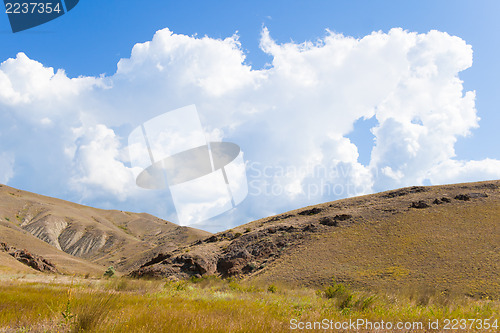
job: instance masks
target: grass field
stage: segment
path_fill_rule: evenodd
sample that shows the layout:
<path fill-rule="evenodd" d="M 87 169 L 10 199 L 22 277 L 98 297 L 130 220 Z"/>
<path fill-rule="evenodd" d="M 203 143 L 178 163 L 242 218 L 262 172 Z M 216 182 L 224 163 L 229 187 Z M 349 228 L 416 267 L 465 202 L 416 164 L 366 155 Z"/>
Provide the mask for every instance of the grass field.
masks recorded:
<path fill-rule="evenodd" d="M 332 281 L 331 285 L 319 289 L 287 288 L 277 285 L 251 285 L 241 282 L 209 277 L 189 281 L 135 280 L 125 278 L 93 279 L 60 277 L 44 282 L 13 276 L 7 279 L 4 275 L 0 284 L 0 332 L 290 332 L 292 327 L 327 320 L 333 325 L 359 319 L 368 321 L 373 325 L 390 322 L 394 325 L 399 322 L 412 326 L 422 322 L 422 328 L 399 330 L 391 329 L 380 330 L 376 332 L 449 332 L 443 328 L 447 320 L 480 319 L 485 326 L 494 324 L 496 320 L 500 320 L 500 301 L 466 298 L 415 292 L 407 295 L 377 295 L 351 290 L 346 286 Z M 366 321 L 356 330 L 310 330 L 306 331 L 355 332 L 371 332 Z M 473 330 L 468 328 L 451 330 L 455 332 L 496 332 L 495 327 L 489 329 Z M 439 330 L 428 330 L 429 322 L 437 322 L 441 325 Z M 479 321 L 468 321 L 467 325 L 479 325 Z"/>

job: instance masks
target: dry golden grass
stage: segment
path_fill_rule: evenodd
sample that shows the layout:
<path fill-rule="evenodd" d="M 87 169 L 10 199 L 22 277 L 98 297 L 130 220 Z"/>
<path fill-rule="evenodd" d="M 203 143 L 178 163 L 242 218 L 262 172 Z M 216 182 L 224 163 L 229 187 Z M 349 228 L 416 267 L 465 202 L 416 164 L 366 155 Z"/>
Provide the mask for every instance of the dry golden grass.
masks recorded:
<path fill-rule="evenodd" d="M 431 296 L 424 305 L 416 299 L 385 294 L 374 295 L 353 291 L 340 284 L 332 284 L 327 288 L 320 289 L 296 288 L 285 288 L 281 286 L 257 286 L 210 277 L 194 281 L 167 282 L 158 280 L 150 281 L 121 278 L 102 280 L 77 279 L 70 283 L 31 283 L 19 281 L 3 281 L 0 285 L 0 332 L 263 332 L 289 332 L 291 319 L 303 322 L 318 322 L 324 319 L 340 322 L 360 318 L 374 322 L 378 321 L 409 322 L 417 321 L 426 324 L 430 321 L 456 318 L 499 319 L 500 305 L 499 301 L 490 301 L 448 297 L 442 298 Z M 371 330 L 359 330 L 356 332 L 367 332 Z M 495 332 L 490 329 L 481 332 Z"/>

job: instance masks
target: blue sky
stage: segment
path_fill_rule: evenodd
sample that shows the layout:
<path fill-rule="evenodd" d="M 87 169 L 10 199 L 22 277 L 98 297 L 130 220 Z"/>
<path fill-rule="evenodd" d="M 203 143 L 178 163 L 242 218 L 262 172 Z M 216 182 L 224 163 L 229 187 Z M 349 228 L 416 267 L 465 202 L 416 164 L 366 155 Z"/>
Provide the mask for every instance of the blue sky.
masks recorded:
<path fill-rule="evenodd" d="M 391 116 L 356 113 L 347 127 L 354 126 L 353 131 L 340 127 L 328 137 L 334 137 L 336 133 L 352 142 L 360 155 L 353 160 L 345 151 L 353 147 L 337 138 L 331 149 L 344 157 L 335 160 L 336 171 L 343 164 L 366 169 L 353 176 L 358 182 L 371 184 L 356 194 L 421 183 L 428 184 L 499 178 L 496 169 L 499 158 L 500 88 L 498 55 L 500 50 L 500 23 L 497 19 L 500 6 L 498 1 L 255 1 L 116 1 L 80 0 L 78 6 L 66 15 L 44 25 L 16 34 L 11 33 L 7 15 L 0 15 L 0 63 L 22 52 L 30 59 L 12 64 L 17 69 L 34 61 L 46 68 L 63 69 L 68 78 L 86 77 L 96 82 L 75 84 L 92 87 L 68 93 L 68 101 L 79 103 L 80 107 L 66 105 L 55 96 L 15 104 L 0 100 L 0 154 L 6 162 L 0 165 L 0 180 L 15 187 L 101 207 L 145 211 L 173 220 L 172 204 L 150 198 L 169 194 L 139 192 L 130 196 L 118 194 L 127 186 L 100 188 L 98 179 L 84 169 L 93 164 L 87 155 L 67 157 L 71 149 L 82 153 L 96 141 L 91 137 L 109 134 L 115 139 L 115 157 L 110 163 L 120 162 L 129 168 L 126 159 L 121 157 L 128 133 L 141 121 L 174 108 L 195 103 L 208 130 L 222 129 L 223 133 L 212 135 L 240 144 L 249 162 L 300 168 L 301 162 L 289 155 L 295 152 L 284 148 L 280 158 L 272 158 L 274 151 L 256 137 L 265 134 L 251 130 L 273 125 L 265 119 L 281 119 L 285 124 L 280 128 L 282 136 L 292 135 L 293 118 L 301 119 L 298 113 L 270 116 L 264 112 L 253 118 L 235 114 L 230 117 L 210 110 L 223 101 L 238 107 L 252 103 L 261 96 L 250 87 L 258 82 L 279 94 L 298 89 L 299 85 L 291 87 L 277 74 L 277 78 L 263 82 L 259 75 L 273 75 L 288 66 L 298 66 L 295 71 L 300 73 L 302 60 L 297 62 L 294 53 L 278 46 L 296 46 L 309 40 L 319 49 L 333 33 L 360 40 L 377 30 L 388 37 L 392 28 L 402 28 L 406 35 L 389 37 L 404 42 L 412 40 L 410 33 L 427 34 L 431 29 L 459 37 L 464 43 L 460 45 L 443 36 L 443 44 L 457 49 L 448 62 L 457 62 L 457 69 L 442 80 L 451 87 L 456 74 L 463 82 L 461 93 L 476 91 L 472 103 L 464 113 L 457 112 L 456 117 L 463 120 L 449 136 L 423 137 L 422 133 L 437 129 L 427 126 L 425 115 L 413 115 L 406 133 L 390 122 Z M 242 70 L 241 76 L 223 79 L 251 80 L 238 93 L 222 92 L 218 99 L 204 99 L 204 93 L 188 86 L 178 92 L 159 76 L 152 75 L 152 82 L 166 85 L 171 98 L 164 102 L 165 109 L 143 112 L 139 101 L 132 111 L 120 104 L 120 93 L 131 97 L 145 84 L 136 77 L 149 71 L 138 57 L 129 71 L 115 76 L 119 59 L 130 58 L 134 44 L 151 41 L 156 32 L 166 28 L 174 35 L 190 37 L 189 42 L 171 38 L 168 45 L 182 45 L 184 54 L 205 35 L 212 41 L 223 41 L 237 33 L 240 51 L 245 57 L 243 64 L 251 66 L 251 74 L 235 65 L 234 71 Z M 294 189 L 289 197 L 278 195 L 275 201 L 265 196 L 248 198 L 241 206 L 210 223 L 225 227 L 246 222 L 251 219 L 353 194 L 347 191 L 337 194 L 307 195 L 308 176 L 303 176 L 298 184 L 275 175 L 266 180 L 266 185 L 279 184 Z M 386 150 L 399 151 L 389 139 L 395 133 L 408 136 L 408 142 L 419 135 L 406 157 L 390 159 Z M 366 67 L 366 73 L 340 71 L 359 84 L 359 95 L 371 94 L 370 84 L 376 87 L 377 77 Z M 440 152 L 417 155 L 434 140 L 450 140 L 449 145 L 441 147 L 446 156 L 436 157 Z M 286 108 L 288 104 L 273 101 L 270 96 L 251 106 L 257 109 Z M 440 38 L 427 35 L 423 53 L 432 58 Z M 377 102 L 367 101 L 365 106 L 382 110 L 400 102 L 382 102 L 386 96 L 381 92 Z M 330 104 L 305 97 L 292 103 L 319 109 Z M 388 119 L 386 127 L 380 125 L 377 152 L 371 157 L 375 136 L 369 130 L 381 123 L 382 119 Z M 217 62 L 208 49 L 223 45 L 200 46 L 200 56 L 209 64 Z M 473 49 L 473 66 L 458 64 L 469 56 L 465 43 Z M 432 93 L 443 81 L 429 81 L 424 88 Z M 141 99 L 146 91 L 137 96 L 145 109 L 159 107 Z M 267 52 L 262 37 L 264 27 L 270 32 Z M 311 127 L 304 126 L 302 143 L 310 139 Z M 329 146 L 327 139 L 315 138 L 313 144 Z M 74 129 L 59 137 L 53 133 L 61 128 Z M 151 51 L 145 61 L 165 56 Z M 45 103 L 47 110 L 34 113 L 38 103 Z M 184 90 L 193 93 L 192 98 L 180 97 Z M 247 123 L 232 132 L 241 118 Z M 337 105 L 341 114 L 348 100 Z M 450 99 L 433 105 L 458 101 L 456 96 Z M 419 164 L 412 157 L 423 163 L 416 169 L 407 166 Z M 54 143 L 68 141 L 56 150 Z M 345 181 L 334 177 L 326 183 Z M 332 89 L 342 82 L 331 80 Z M 332 117 L 332 121 L 342 123 L 343 119 Z M 410 124 L 422 124 L 414 131 Z M 329 119 L 317 114 L 318 121 Z M 446 66 L 446 59 L 435 66 Z M 381 173 L 388 177 L 374 180 Z M 351 66 L 363 68 L 365 62 Z M 164 94 L 149 97 L 156 100 Z M 84 170 L 76 176 L 74 170 Z M 52 113 L 51 108 L 63 111 Z M 39 116 L 39 124 L 32 121 Z M 366 76 L 368 84 L 361 83 Z"/>

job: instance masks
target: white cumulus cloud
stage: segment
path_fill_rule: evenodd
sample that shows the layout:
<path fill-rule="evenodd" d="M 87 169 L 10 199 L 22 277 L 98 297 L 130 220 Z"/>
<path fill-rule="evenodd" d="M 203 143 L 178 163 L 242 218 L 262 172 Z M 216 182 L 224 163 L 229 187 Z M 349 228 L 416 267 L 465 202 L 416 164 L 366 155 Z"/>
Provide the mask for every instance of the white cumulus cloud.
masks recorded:
<path fill-rule="evenodd" d="M 75 187 L 80 188 L 82 192 L 87 193 L 86 187 L 89 187 L 101 189 L 122 200 L 130 195 L 134 191 L 135 179 L 134 181 L 132 170 L 126 166 L 123 161 L 123 152 L 120 151 L 120 143 L 114 131 L 101 124 L 88 128 L 81 127 L 73 130 L 76 138 L 76 150 L 73 157 L 75 176 L 70 179 Z"/>
<path fill-rule="evenodd" d="M 167 193 L 137 191 L 127 158 L 124 153 L 128 136 L 133 129 L 154 117 L 184 106 L 195 104 L 208 137 L 236 143 L 242 148 L 248 168 L 249 196 L 242 204 L 213 223 L 218 229 L 275 213 L 348 196 L 427 182 L 435 184 L 500 177 L 498 160 L 462 161 L 455 154 L 454 144 L 479 126 L 474 91 L 465 91 L 459 73 L 472 65 L 472 48 L 461 38 L 437 31 L 420 34 L 396 28 L 386 33 L 376 32 L 359 39 L 327 31 L 326 37 L 311 42 L 278 44 L 264 27 L 261 38 L 261 49 L 273 59 L 270 65 L 262 69 L 255 69 L 245 63 L 245 52 L 236 35 L 221 39 L 181 35 L 166 29 L 158 31 L 149 42 L 135 44 L 129 58 L 120 60 L 116 74 L 106 77 L 67 77 L 63 70 L 55 71 L 21 53 L 16 58 L 4 61 L 0 67 L 0 151 L 15 151 L 16 168 L 8 178 L 14 181 L 29 173 L 39 176 L 57 174 L 57 181 L 39 180 L 53 187 L 49 193 L 74 198 L 89 204 L 100 204 L 102 198 L 118 207 L 128 207 L 175 219 L 175 209 Z M 364 166 L 359 160 L 359 149 L 348 137 L 358 119 L 376 119 L 376 125 L 371 129 L 375 140 L 369 163 Z M 38 189 L 31 182 L 24 187 Z M 61 188 L 72 183 L 70 190 Z"/>

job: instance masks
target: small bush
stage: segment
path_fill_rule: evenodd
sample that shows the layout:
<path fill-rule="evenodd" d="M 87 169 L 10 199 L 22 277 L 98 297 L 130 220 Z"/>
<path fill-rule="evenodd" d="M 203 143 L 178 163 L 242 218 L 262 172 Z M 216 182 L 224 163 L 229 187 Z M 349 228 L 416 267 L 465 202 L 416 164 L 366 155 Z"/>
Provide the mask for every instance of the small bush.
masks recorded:
<path fill-rule="evenodd" d="M 353 300 L 354 296 L 352 292 L 344 285 L 340 283 L 336 283 L 333 279 L 333 284 L 325 288 L 324 292 L 324 296 L 329 299 L 337 299 L 337 305 L 340 310 L 344 310 L 353 307 Z"/>
<path fill-rule="evenodd" d="M 104 276 L 105 277 L 106 277 L 110 278 L 115 276 L 116 272 L 113 266 L 111 266 L 105 271 Z"/>
<path fill-rule="evenodd" d="M 348 288 L 344 284 L 338 283 L 337 284 L 333 278 L 333 284 L 325 288 L 323 292 L 319 291 L 316 293 L 321 296 L 322 295 L 328 299 L 334 299 L 338 308 L 344 313 L 348 312 L 353 308 L 362 311 L 364 311 L 370 308 L 376 299 L 376 295 L 357 295 Z"/>
<path fill-rule="evenodd" d="M 270 285 L 267 290 L 269 291 L 267 292 L 276 293 L 278 289 L 277 288 L 275 285 Z"/>
<path fill-rule="evenodd" d="M 350 293 L 349 289 L 344 285 L 339 283 L 339 284 L 336 283 L 332 285 L 325 288 L 324 294 L 326 298 L 330 299 L 334 298 L 338 298 Z"/>
<path fill-rule="evenodd" d="M 125 226 L 120 225 L 119 227 L 118 225 L 119 228 L 126 232 L 129 232 L 128 228 Z"/>

